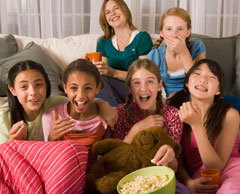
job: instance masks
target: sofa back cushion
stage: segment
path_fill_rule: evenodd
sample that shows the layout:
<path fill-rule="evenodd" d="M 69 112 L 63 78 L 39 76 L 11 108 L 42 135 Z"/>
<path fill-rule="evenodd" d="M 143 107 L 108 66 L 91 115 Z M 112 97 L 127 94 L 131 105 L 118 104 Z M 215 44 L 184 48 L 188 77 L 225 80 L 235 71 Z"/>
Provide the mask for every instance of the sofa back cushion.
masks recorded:
<path fill-rule="evenodd" d="M 236 95 L 240 96 L 240 33 L 237 37 L 236 42 L 236 62 L 235 60 L 236 68 L 236 79 L 235 84 L 233 89 L 233 93 Z"/>
<path fill-rule="evenodd" d="M 6 96 L 7 94 L 7 81 L 8 73 L 11 67 L 15 65 L 17 62 L 27 60 L 32 60 L 37 62 L 43 65 L 44 68 L 48 75 L 51 85 L 51 95 L 63 95 L 64 93 L 59 90 L 58 87 L 60 85 L 61 79 L 62 71 L 56 62 L 41 49 L 38 45 L 33 42 L 29 42 L 26 46 L 22 51 L 16 53 L 16 54 L 9 56 L 11 57 L 5 58 L 0 60 L 0 70 L 1 74 L 0 79 L 0 96 Z"/>
<path fill-rule="evenodd" d="M 13 35 L 9 34 L 11 35 L 7 35 L 3 37 L 0 37 L 0 59 L 2 59 L 8 57 L 13 54 L 17 52 L 18 49 L 16 40 Z"/>
<path fill-rule="evenodd" d="M 225 87 L 224 93 L 227 94 L 233 94 L 237 95 L 233 89 L 234 84 L 235 86 L 236 74 L 236 63 L 235 59 L 236 51 L 236 42 L 237 36 L 234 36 L 222 38 L 215 38 L 202 35 L 192 34 L 192 39 L 194 40 L 198 39 L 202 40 L 206 47 L 207 52 L 206 54 L 207 58 L 213 59 L 214 60 L 218 62 L 218 63 L 221 67 L 224 73 L 225 79 L 225 84 L 224 89 Z"/>
<path fill-rule="evenodd" d="M 84 57 L 86 53 L 92 52 L 96 52 L 97 42 L 98 38 L 102 35 L 99 34 L 82 34 L 84 35 L 74 36 L 70 36 L 62 39 L 56 38 L 43 39 L 14 35 L 16 39 L 18 46 L 18 50 L 21 51 L 29 42 L 33 42 L 40 46 L 49 56 L 55 60 L 62 70 L 69 64 L 73 61 L 80 58 Z"/>

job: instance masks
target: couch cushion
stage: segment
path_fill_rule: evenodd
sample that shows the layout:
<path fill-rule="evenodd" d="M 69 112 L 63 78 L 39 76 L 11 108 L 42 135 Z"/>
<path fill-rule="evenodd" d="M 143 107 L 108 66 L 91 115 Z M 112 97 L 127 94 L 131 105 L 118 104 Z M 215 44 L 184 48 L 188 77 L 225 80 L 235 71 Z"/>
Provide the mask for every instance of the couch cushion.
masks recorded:
<path fill-rule="evenodd" d="M 0 96 L 6 96 L 7 94 L 7 78 L 9 69 L 17 63 L 17 62 L 27 60 L 32 60 L 42 64 L 49 77 L 49 79 L 51 83 L 51 95 L 63 95 L 63 91 L 62 93 L 58 88 L 59 85 L 61 81 L 61 77 L 62 71 L 55 61 L 42 50 L 39 46 L 32 42 L 30 42 L 22 51 L 15 54 L 7 58 L 1 59 L 0 62 L 0 70 L 1 74 L 0 79 Z"/>
<path fill-rule="evenodd" d="M 9 34 L 11 35 L 3 36 L 5 37 L 0 37 L 0 59 L 8 57 L 13 54 L 17 52 L 18 48 L 17 49 L 17 44 L 16 40 L 13 35 Z"/>
<path fill-rule="evenodd" d="M 84 57 L 86 53 L 91 52 L 95 52 L 96 50 L 97 42 L 98 38 L 102 35 L 98 34 L 82 34 L 84 35 L 74 36 L 70 36 L 65 38 L 59 39 L 61 38 L 52 38 L 44 39 L 28 37 L 15 35 L 13 36 L 16 38 L 18 46 L 18 50 L 21 51 L 28 43 L 32 41 L 38 45 L 50 56 L 54 59 L 61 68 L 61 69 L 65 69 L 65 67 L 73 61 L 80 58 Z"/>
<path fill-rule="evenodd" d="M 235 61 L 236 67 L 236 78 L 234 88 L 234 94 L 240 96 L 240 33 L 237 37 L 236 42 L 236 63 Z"/>
<path fill-rule="evenodd" d="M 225 79 L 225 88 L 224 93 L 227 94 L 236 94 L 234 93 L 233 92 L 233 86 L 235 82 L 236 73 L 235 66 L 236 41 L 237 37 L 238 36 L 234 36 L 222 38 L 214 38 L 202 35 L 192 34 L 192 39 L 201 39 L 204 43 L 206 47 L 207 53 L 206 52 L 207 58 L 208 58 L 212 59 L 218 62 L 222 69 L 224 73 Z"/>

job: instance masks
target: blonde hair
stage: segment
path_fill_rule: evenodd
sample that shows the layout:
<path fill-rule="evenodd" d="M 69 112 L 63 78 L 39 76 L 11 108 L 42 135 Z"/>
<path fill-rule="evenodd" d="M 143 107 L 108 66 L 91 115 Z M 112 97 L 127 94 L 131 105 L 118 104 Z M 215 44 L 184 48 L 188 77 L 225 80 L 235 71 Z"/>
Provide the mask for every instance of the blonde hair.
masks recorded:
<path fill-rule="evenodd" d="M 170 8 L 164 12 L 164 13 L 161 18 L 159 30 L 160 32 L 163 29 L 164 21 L 168 16 L 175 16 L 179 17 L 187 23 L 187 28 L 190 29 L 191 29 L 191 18 L 187 11 L 181 8 L 175 7 L 174 8 Z M 161 36 L 155 43 L 153 47 L 153 49 L 156 48 L 158 48 L 161 44 L 162 43 L 163 39 Z M 189 50 L 190 50 L 190 43 L 191 33 L 190 36 L 186 38 L 186 44 Z"/>
<path fill-rule="evenodd" d="M 114 30 L 108 23 L 106 19 L 105 12 L 107 2 L 111 0 L 104 0 L 104 1 L 101 8 L 100 14 L 99 21 L 101 28 L 104 32 L 104 34 L 103 38 L 106 39 L 111 39 L 114 34 L 115 34 Z M 132 16 L 130 11 L 127 5 L 124 1 L 125 0 L 114 0 L 118 6 L 119 6 L 126 18 L 126 21 L 129 26 L 131 30 L 136 30 L 137 28 L 133 25 L 132 20 Z"/>
<path fill-rule="evenodd" d="M 131 82 L 133 74 L 142 68 L 147 70 L 156 76 L 159 84 L 162 80 L 162 78 L 161 76 L 159 67 L 152 61 L 148 59 L 137 59 L 129 68 L 128 73 L 126 79 L 126 83 L 129 89 L 130 87 L 131 89 Z M 126 110 L 127 118 L 128 118 L 130 122 L 134 123 L 133 117 L 131 109 L 131 104 L 133 101 L 133 97 L 131 92 L 129 90 L 126 99 Z M 161 90 L 160 90 L 157 95 L 157 107 L 156 114 L 158 114 L 162 115 L 163 111 L 163 107 L 162 94 Z"/>

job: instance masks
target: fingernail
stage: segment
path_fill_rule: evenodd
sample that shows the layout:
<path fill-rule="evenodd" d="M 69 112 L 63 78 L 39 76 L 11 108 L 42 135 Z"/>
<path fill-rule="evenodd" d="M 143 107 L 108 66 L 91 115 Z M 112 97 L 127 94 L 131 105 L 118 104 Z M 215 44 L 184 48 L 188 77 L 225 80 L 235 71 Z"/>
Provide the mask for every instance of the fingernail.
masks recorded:
<path fill-rule="evenodd" d="M 72 118 L 69 118 L 70 121 L 76 122 L 76 120 Z"/>
<path fill-rule="evenodd" d="M 150 161 L 154 164 L 155 164 L 155 160 L 153 159 Z"/>

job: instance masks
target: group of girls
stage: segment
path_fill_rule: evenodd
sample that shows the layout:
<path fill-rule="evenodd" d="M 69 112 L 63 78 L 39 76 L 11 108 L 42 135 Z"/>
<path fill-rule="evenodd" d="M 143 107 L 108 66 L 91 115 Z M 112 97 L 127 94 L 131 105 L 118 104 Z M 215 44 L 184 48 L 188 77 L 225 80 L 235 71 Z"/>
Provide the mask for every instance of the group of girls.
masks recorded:
<path fill-rule="evenodd" d="M 221 69 L 217 62 L 206 58 L 206 49 L 202 41 L 191 41 L 191 19 L 188 13 L 180 8 L 170 8 L 162 16 L 160 26 L 160 40 L 153 46 L 150 35 L 146 32 L 138 31 L 132 23 L 131 13 L 126 4 L 123 0 L 104 0 L 100 15 L 100 24 L 105 34 L 98 42 L 97 51 L 102 52 L 103 60 L 93 64 L 86 59 L 79 59 L 71 63 L 64 72 L 62 85 L 67 97 L 56 97 L 50 96 L 50 84 L 46 73 L 40 64 L 32 61 L 24 61 L 17 64 L 9 71 L 8 82 L 8 103 L 0 107 L 0 143 L 12 140 L 36 140 L 40 141 L 73 140 L 78 141 L 89 149 L 89 163 L 93 162 L 96 158 L 91 157 L 91 145 L 104 137 L 106 123 L 112 127 L 111 137 L 130 143 L 137 132 L 152 126 L 161 126 L 167 131 L 171 138 L 182 145 L 183 153 L 181 159 L 177 159 L 173 150 L 169 145 L 162 145 L 151 162 L 156 165 L 165 165 L 177 170 L 176 174 L 178 179 L 176 193 L 239 193 L 239 187 L 237 183 L 240 174 L 240 157 L 238 149 L 239 112 L 225 103 L 223 96 L 224 86 L 224 77 Z M 205 185 L 211 179 L 200 177 L 200 171 L 205 168 L 218 168 L 221 172 L 221 185 Z M 168 99 L 163 101 L 162 88 L 165 89 Z M 108 103 L 95 97 L 102 98 L 117 108 L 112 108 Z"/>

